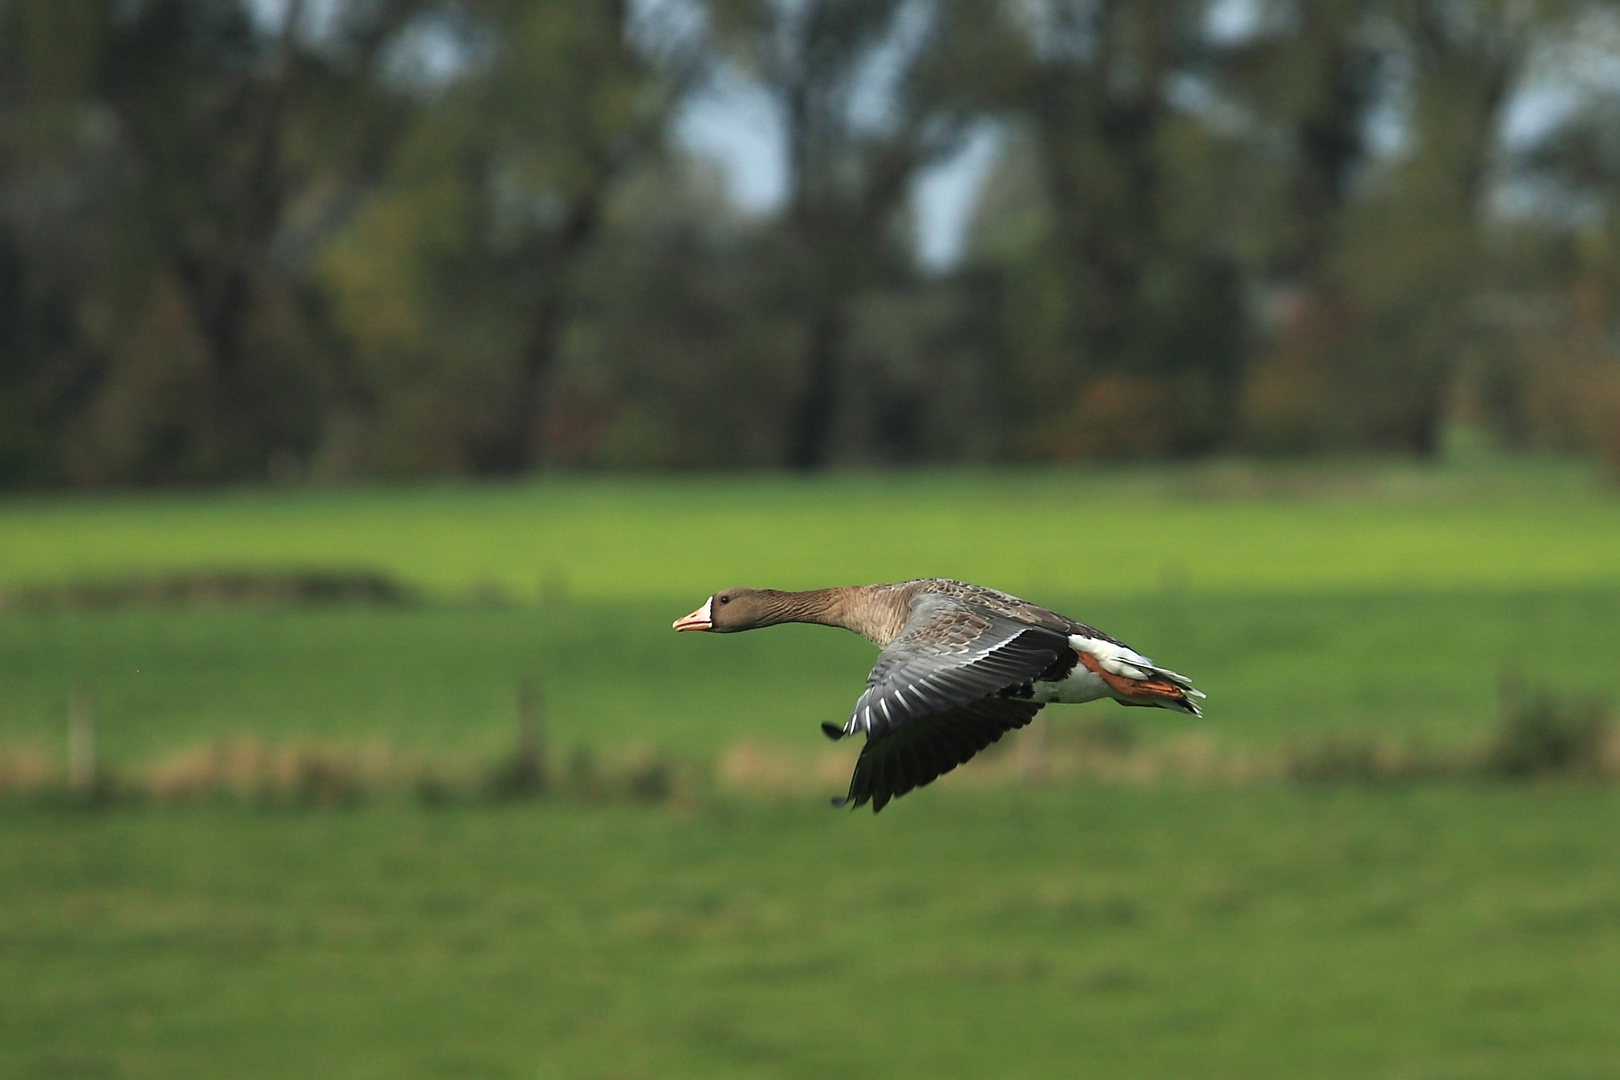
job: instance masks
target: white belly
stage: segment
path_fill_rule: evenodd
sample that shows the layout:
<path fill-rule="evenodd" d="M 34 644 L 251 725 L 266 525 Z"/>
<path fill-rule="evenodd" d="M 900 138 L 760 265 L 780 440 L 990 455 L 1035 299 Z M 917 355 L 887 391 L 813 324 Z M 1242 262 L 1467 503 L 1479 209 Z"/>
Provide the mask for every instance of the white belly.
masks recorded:
<path fill-rule="evenodd" d="M 1053 682 L 1035 681 L 1032 686 L 1033 693 L 1031 700 L 1044 703 L 1083 703 L 1110 696 L 1110 689 L 1099 676 L 1082 665 L 1077 664 L 1066 678 Z"/>
<path fill-rule="evenodd" d="M 1064 679 L 1052 682 L 1035 681 L 1031 700 L 1047 703 L 1083 703 L 1115 695 L 1101 677 L 1082 664 L 1078 662 Z M 1069 639 L 1072 647 L 1093 657 L 1110 673 L 1131 679 L 1145 679 L 1153 670 L 1152 661 L 1133 650 L 1119 644 L 1072 634 Z"/>

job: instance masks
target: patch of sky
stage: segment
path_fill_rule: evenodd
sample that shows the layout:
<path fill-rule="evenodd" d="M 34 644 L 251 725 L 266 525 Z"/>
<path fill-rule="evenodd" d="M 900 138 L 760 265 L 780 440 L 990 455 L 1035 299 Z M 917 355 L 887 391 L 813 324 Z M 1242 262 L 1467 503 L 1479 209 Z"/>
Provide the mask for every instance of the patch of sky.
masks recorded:
<path fill-rule="evenodd" d="M 492 45 L 476 26 L 448 15 L 430 13 L 418 17 L 407 24 L 383 55 L 383 70 L 388 81 L 398 88 L 410 92 L 432 94 L 448 86 L 458 78 L 485 62 L 493 51 Z"/>
<path fill-rule="evenodd" d="M 1047 62 L 1083 61 L 1092 56 L 1097 49 L 1097 40 L 1089 6 L 1058 2 L 1054 0 L 1017 0 L 1014 9 L 1031 40 L 1034 53 Z"/>
<path fill-rule="evenodd" d="M 1592 191 L 1580 189 L 1538 170 L 1515 169 L 1515 165 L 1528 159 L 1570 125 L 1582 121 L 1601 130 L 1612 127 L 1612 118 L 1620 114 L 1620 15 L 1611 10 L 1593 10 L 1573 20 L 1564 33 L 1545 36 L 1531 47 L 1523 78 L 1503 109 L 1498 135 L 1506 165 L 1491 194 L 1490 209 L 1503 218 L 1542 218 L 1577 230 L 1599 225 L 1610 211 L 1605 198 Z"/>
<path fill-rule="evenodd" d="M 317 42 L 329 41 L 339 28 L 346 8 L 350 6 L 348 0 L 247 0 L 247 11 L 260 31 L 269 34 L 281 34 L 290 15 L 298 24 L 290 29 L 307 40 Z"/>
<path fill-rule="evenodd" d="M 897 8 L 888 32 L 878 39 L 858 62 L 850 80 L 847 105 L 849 128 L 859 134 L 878 136 L 893 133 L 900 119 L 905 78 L 926 45 L 934 24 L 933 8 L 919 0 L 909 0 Z"/>
<path fill-rule="evenodd" d="M 1211 128 L 1229 137 L 1241 137 L 1255 134 L 1257 126 L 1255 117 L 1250 111 L 1221 94 L 1208 79 L 1188 72 L 1171 76 L 1165 94 L 1166 99 L 1173 108 L 1196 117 Z"/>
<path fill-rule="evenodd" d="M 922 172 L 914 183 L 912 193 L 915 246 L 919 263 L 930 272 L 945 272 L 959 264 L 965 252 L 967 236 L 979 196 L 1006 143 L 1007 135 L 1005 124 L 987 119 L 972 124 L 956 153 Z"/>
<path fill-rule="evenodd" d="M 1208 7 L 1205 19 L 1204 30 L 1209 39 L 1218 46 L 1229 46 L 1241 44 L 1253 38 L 1262 28 L 1265 16 L 1265 7 L 1261 0 L 1216 0 Z"/>
<path fill-rule="evenodd" d="M 706 7 L 694 0 L 630 0 L 627 35 L 636 48 L 656 61 L 682 63 L 685 59 L 699 55 L 707 41 L 709 29 Z"/>
<path fill-rule="evenodd" d="M 717 163 L 721 167 L 727 194 L 737 208 L 747 214 L 764 215 L 778 211 L 788 198 L 789 184 L 785 125 L 778 100 L 761 84 L 730 65 L 719 65 L 696 91 L 687 99 L 675 116 L 673 134 L 678 144 Z"/>
<path fill-rule="evenodd" d="M 728 198 L 743 213 L 764 216 L 781 210 L 791 193 L 786 130 L 782 104 L 766 83 L 732 64 L 718 63 L 677 112 L 672 133 L 680 146 L 719 164 Z M 960 261 L 977 197 L 1006 139 L 999 123 L 985 120 L 971 124 L 958 138 L 944 140 L 942 156 L 919 172 L 911 187 L 915 251 L 920 265 L 934 273 L 948 270 Z M 901 118 L 905 77 L 926 44 L 934 25 L 930 7 L 922 2 L 901 4 L 889 28 L 856 63 L 844 104 L 848 129 L 857 136 L 880 137 L 892 133 Z"/>

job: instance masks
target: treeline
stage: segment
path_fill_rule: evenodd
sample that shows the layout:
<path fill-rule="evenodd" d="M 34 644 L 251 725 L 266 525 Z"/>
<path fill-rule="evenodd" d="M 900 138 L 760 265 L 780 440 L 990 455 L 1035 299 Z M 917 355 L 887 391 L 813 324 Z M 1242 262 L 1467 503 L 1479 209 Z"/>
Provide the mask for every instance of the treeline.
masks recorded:
<path fill-rule="evenodd" d="M 1609 4 L 1444 0 L 10 0 L 0 6 L 0 486 L 113 485 L 627 467 L 822 466 L 845 463 L 1072 459 L 1365 450 L 1430 454 L 1458 431 L 1508 447 L 1597 452 L 1620 464 L 1620 86 L 1620 17 Z M 788 181 L 779 207 L 760 215 L 737 210 L 716 168 L 675 137 L 686 110 L 729 85 L 775 117 Z M 997 148 L 958 262 L 945 271 L 919 266 L 913 228 L 918 182 L 973 143 Z"/>

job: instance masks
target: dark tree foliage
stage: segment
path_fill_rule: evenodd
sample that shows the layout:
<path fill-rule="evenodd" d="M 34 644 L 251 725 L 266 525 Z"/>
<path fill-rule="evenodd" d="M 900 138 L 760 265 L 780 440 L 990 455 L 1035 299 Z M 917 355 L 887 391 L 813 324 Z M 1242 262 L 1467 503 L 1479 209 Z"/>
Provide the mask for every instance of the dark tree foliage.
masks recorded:
<path fill-rule="evenodd" d="M 341 13 L 314 39 L 301 0 L 289 0 L 277 25 L 262 24 L 249 5 L 208 0 L 146 0 L 142 2 L 22 0 L 5 8 L 8 64 L 20 89 L 8 114 L 8 133 L 25 142 L 4 179 L 13 196 L 13 250 L 27 260 L 9 333 L 47 336 L 49 352 L 17 359 L 45 369 L 34 385 L 60 443 L 37 459 L 37 478 L 146 482 L 257 478 L 315 451 L 331 386 L 330 358 L 304 268 L 345 201 L 374 174 L 403 110 L 375 77 L 376 55 L 405 19 L 405 9 L 385 1 Z M 53 253 L 58 229 L 71 240 L 68 255 Z"/>
<path fill-rule="evenodd" d="M 1061 280 L 1064 316 L 1049 351 L 1068 358 L 1046 381 L 1067 411 L 1051 418 L 1055 451 L 1071 448 L 1107 455 L 1109 444 L 1122 445 L 1117 432 L 1098 441 L 1099 430 L 1139 424 L 1154 431 L 1148 452 L 1182 454 L 1212 450 L 1229 436 L 1246 335 L 1240 279 L 1220 207 L 1226 196 L 1217 135 L 1177 110 L 1174 81 L 1197 69 L 1206 47 L 1201 25 L 1206 6 L 1177 0 L 1054 1 L 1037 7 L 1040 16 L 1029 32 L 1027 83 L 1020 96 L 1038 143 L 1041 176 L 1050 204 L 1051 221 L 1041 270 Z M 1098 387 L 1113 387 L 1117 392 L 1099 397 Z"/>
<path fill-rule="evenodd" d="M 1487 0 L 714 0 L 12 0 L 0 7 L 0 486 L 159 484 L 455 473 L 509 475 L 541 468 L 698 468 L 1375 450 L 1433 455 L 1463 427 L 1512 446 L 1601 452 L 1620 465 L 1620 160 L 1614 80 L 1620 18 L 1608 4 Z M 781 205 L 745 215 L 674 135 L 687 108 L 720 86 L 744 87 L 776 121 L 786 179 Z M 919 266 L 913 236 L 919 182 L 985 137 L 997 147 L 960 262 L 947 270 Z M 1525 122 L 1534 94 L 1562 103 Z"/>
<path fill-rule="evenodd" d="M 865 295 L 902 288 L 914 274 L 901 218 L 917 171 L 954 147 L 961 122 L 930 66 L 936 38 L 946 30 L 947 16 L 934 6 L 902 0 L 739 0 L 717 5 L 722 52 L 754 77 L 771 99 L 782 122 L 790 189 L 773 238 L 771 264 L 797 305 L 797 386 L 787 413 L 786 463 L 805 470 L 838 460 L 837 444 L 849 437 L 842 424 L 852 403 L 855 304 Z"/>

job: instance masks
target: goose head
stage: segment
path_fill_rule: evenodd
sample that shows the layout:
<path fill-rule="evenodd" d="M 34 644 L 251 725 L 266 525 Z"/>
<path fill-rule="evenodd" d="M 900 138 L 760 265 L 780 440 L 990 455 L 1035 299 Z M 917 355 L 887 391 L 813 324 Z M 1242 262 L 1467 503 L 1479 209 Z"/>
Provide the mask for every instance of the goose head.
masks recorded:
<path fill-rule="evenodd" d="M 736 632 L 774 624 L 786 620 L 780 598 L 784 595 L 775 591 L 746 588 L 733 588 L 714 593 L 696 610 L 672 623 L 675 631 Z"/>

